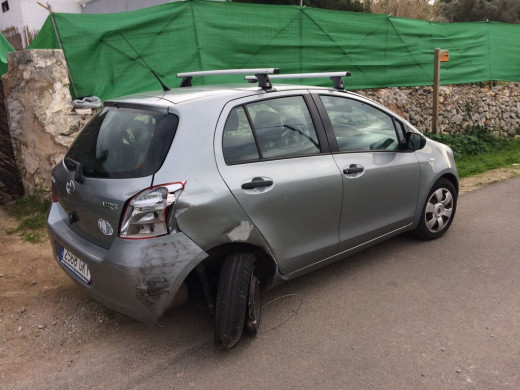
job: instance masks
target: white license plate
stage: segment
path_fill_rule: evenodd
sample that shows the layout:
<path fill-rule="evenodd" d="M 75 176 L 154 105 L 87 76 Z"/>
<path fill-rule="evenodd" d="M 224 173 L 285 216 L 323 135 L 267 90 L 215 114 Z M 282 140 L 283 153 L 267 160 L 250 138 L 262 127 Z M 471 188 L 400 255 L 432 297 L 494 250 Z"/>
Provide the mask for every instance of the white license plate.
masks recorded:
<path fill-rule="evenodd" d="M 61 246 L 59 257 L 60 261 L 70 269 L 78 275 L 88 283 L 90 283 L 91 279 L 90 272 L 86 263 L 70 252 L 65 248 Z"/>

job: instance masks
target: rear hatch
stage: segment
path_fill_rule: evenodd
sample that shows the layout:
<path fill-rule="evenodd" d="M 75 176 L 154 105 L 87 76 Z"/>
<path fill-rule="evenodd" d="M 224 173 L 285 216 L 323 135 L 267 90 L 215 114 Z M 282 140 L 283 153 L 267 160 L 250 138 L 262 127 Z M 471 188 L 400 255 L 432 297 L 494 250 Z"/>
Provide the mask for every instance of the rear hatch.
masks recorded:
<path fill-rule="evenodd" d="M 152 185 L 154 175 L 163 163 L 170 147 L 178 124 L 178 117 L 167 113 L 165 108 L 157 110 L 144 107 L 106 107 L 89 122 L 77 137 L 64 159 L 54 170 L 53 177 L 55 192 L 59 202 L 68 215 L 70 228 L 77 234 L 90 242 L 107 249 L 118 234 L 121 217 L 129 198 Z"/>

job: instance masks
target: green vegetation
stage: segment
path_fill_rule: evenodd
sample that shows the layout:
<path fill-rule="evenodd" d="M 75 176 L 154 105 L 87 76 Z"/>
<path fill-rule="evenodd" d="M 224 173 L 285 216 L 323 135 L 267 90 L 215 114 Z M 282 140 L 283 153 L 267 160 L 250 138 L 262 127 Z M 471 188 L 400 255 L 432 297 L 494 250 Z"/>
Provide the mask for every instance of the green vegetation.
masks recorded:
<path fill-rule="evenodd" d="M 439 14 L 445 18 L 448 22 L 462 22 L 485 21 L 493 21 L 509 23 L 520 23 L 520 2 L 517 0 L 440 0 L 440 2 L 436 2 L 439 9 Z"/>
<path fill-rule="evenodd" d="M 426 134 L 428 137 L 446 144 L 452 147 L 459 172 L 461 178 L 477 174 L 492 169 L 510 166 L 513 164 L 520 164 L 520 139 L 495 138 L 487 127 L 475 126 L 467 127 L 466 131 L 450 135 L 446 134 Z"/>
<path fill-rule="evenodd" d="M 230 0 L 235 2 L 280 5 L 301 5 L 309 7 L 356 12 L 362 12 L 382 14 L 393 16 L 411 18 L 439 22 L 459 22 L 492 21 L 511 23 L 520 23 L 520 2 L 516 0 L 438 0 L 434 1 L 428 0 Z"/>
<path fill-rule="evenodd" d="M 8 234 L 20 233 L 19 234 L 24 241 L 35 242 L 40 242 L 46 239 L 45 225 L 46 223 L 46 215 L 50 205 L 50 201 L 46 199 L 43 200 L 35 196 L 25 196 L 10 203 L 5 206 L 5 210 L 12 216 L 21 222 L 16 227 L 4 230 Z"/>
<path fill-rule="evenodd" d="M 357 12 L 370 12 L 370 1 L 364 2 L 357 0 L 302 0 L 304 1 L 298 0 L 231 0 L 235 2 L 250 3 L 276 5 L 299 5 L 301 4 L 308 7 L 321 8 L 327 9 L 348 11 Z"/>

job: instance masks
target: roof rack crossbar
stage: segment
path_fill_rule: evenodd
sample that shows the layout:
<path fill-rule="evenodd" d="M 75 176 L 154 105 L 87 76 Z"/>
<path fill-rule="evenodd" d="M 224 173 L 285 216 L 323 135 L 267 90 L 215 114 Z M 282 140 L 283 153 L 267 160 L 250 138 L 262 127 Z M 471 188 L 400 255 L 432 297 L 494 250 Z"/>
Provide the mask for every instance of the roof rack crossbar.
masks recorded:
<path fill-rule="evenodd" d="M 178 78 L 182 78 L 181 87 L 191 87 L 192 85 L 191 81 L 193 77 L 213 76 L 220 75 L 235 75 L 254 74 L 259 83 L 259 86 L 264 89 L 270 89 L 272 86 L 269 80 L 269 74 L 279 74 L 279 68 L 252 68 L 250 69 L 232 69 L 214 70 L 202 71 L 188 72 L 178 73 L 177 76 Z"/>
<path fill-rule="evenodd" d="M 278 74 L 269 76 L 270 80 L 281 79 L 296 79 L 313 78 L 317 78 L 328 77 L 333 81 L 333 85 L 334 89 L 345 90 L 343 80 L 342 78 L 351 76 L 351 72 L 345 71 L 343 72 L 333 72 L 311 73 L 289 74 Z M 254 76 L 247 76 L 244 78 L 250 82 L 254 82 L 259 79 L 257 79 L 256 75 Z"/>

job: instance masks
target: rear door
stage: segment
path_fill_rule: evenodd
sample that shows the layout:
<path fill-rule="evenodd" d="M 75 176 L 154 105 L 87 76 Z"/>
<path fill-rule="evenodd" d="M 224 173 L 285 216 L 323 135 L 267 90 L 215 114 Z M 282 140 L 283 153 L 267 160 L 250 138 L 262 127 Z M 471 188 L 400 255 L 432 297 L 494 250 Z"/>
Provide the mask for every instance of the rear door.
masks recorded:
<path fill-rule="evenodd" d="M 408 227 L 414 221 L 420 181 L 420 167 L 415 153 L 401 150 L 399 145 L 404 135 L 402 124 L 394 117 L 376 106 L 341 93 L 314 95 L 315 100 L 328 132 L 334 159 L 342 174 L 343 188 L 343 204 L 339 231 L 340 241 L 340 251 L 346 251 L 360 245 Z"/>
<path fill-rule="evenodd" d="M 308 92 L 294 92 L 290 94 L 270 93 L 268 99 L 248 98 L 230 102 L 224 109 L 216 131 L 215 150 L 219 171 L 232 193 L 269 244 L 278 262 L 280 271 L 285 274 L 301 269 L 336 253 L 338 249 L 338 230 L 341 208 L 342 180 L 336 164 L 329 151 L 322 125 L 316 118 L 317 112 Z"/>
<path fill-rule="evenodd" d="M 95 245 L 108 248 L 118 234 L 121 215 L 124 211 L 125 202 L 135 194 L 151 186 L 154 173 L 158 170 L 165 158 L 174 136 L 178 121 L 177 117 L 166 112 L 141 108 L 106 107 L 88 123 L 76 139 L 62 162 L 54 169 L 53 176 L 54 186 L 60 204 L 68 215 L 71 230 Z"/>

